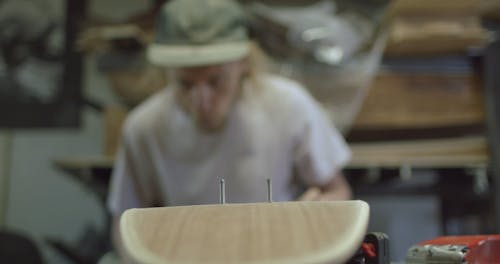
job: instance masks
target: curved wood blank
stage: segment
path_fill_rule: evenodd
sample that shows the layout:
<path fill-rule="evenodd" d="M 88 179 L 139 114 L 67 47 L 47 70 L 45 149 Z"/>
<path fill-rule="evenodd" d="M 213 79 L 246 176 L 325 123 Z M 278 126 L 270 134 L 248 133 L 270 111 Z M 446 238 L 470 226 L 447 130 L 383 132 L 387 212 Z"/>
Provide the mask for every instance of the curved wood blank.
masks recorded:
<path fill-rule="evenodd" d="M 319 201 L 317 202 L 284 202 L 237 204 L 201 205 L 127 210 L 121 217 L 120 228 L 127 254 L 138 263 L 250 263 L 254 264 L 267 263 L 342 263 L 349 259 L 359 247 L 365 235 L 369 216 L 369 205 L 362 201 Z"/>

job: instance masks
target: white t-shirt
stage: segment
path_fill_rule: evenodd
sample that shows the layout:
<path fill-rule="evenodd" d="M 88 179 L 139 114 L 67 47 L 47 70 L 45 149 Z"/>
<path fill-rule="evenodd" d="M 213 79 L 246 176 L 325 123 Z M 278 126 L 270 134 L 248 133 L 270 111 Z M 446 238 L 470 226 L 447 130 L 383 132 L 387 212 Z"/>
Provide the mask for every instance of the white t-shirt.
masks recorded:
<path fill-rule="evenodd" d="M 276 76 L 266 76 L 262 78 L 263 87 L 251 87 L 250 82 L 244 83 L 242 96 L 235 105 L 223 130 L 216 134 L 206 134 L 198 130 L 195 124 L 174 100 L 174 89 L 167 88 L 147 100 L 131 112 L 124 125 L 122 145 L 116 159 L 108 202 L 109 210 L 116 216 L 128 208 L 147 207 L 155 204 L 166 205 L 179 205 L 219 203 L 219 179 L 225 178 L 226 201 L 230 203 L 267 201 L 267 178 L 272 178 L 273 200 L 278 201 L 292 200 L 298 196 L 305 186 L 327 184 L 349 160 L 351 154 L 343 138 L 330 122 L 320 106 L 298 83 Z"/>

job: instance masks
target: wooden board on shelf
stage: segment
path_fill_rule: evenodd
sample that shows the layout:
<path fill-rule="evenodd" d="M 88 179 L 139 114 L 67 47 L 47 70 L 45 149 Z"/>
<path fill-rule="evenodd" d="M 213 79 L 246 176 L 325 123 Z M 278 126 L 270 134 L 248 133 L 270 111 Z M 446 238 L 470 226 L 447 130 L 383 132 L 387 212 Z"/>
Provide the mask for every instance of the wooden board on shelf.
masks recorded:
<path fill-rule="evenodd" d="M 481 16 L 489 19 L 500 20 L 500 1 L 496 0 L 483 0 L 481 6 Z"/>
<path fill-rule="evenodd" d="M 349 167 L 377 167 L 381 166 L 398 167 L 405 166 L 433 168 L 486 166 L 489 161 L 489 151 L 485 137 L 464 137 L 462 138 L 404 141 L 394 142 L 382 142 L 350 144 L 353 153 L 353 157 Z"/>
<path fill-rule="evenodd" d="M 389 38 L 385 52 L 385 55 L 389 57 L 412 56 L 422 56 L 456 54 L 465 54 L 470 48 L 477 47 L 482 47 L 487 44 L 489 37 L 488 32 L 481 26 L 481 22 L 478 16 L 466 16 L 444 17 L 420 16 L 418 17 L 399 17 L 394 19 L 390 28 Z"/>
<path fill-rule="evenodd" d="M 366 97 L 362 107 L 353 125 L 353 130 L 360 129 L 382 129 L 386 130 L 407 128 L 426 128 L 483 124 L 485 119 L 483 96 L 479 77 L 471 73 L 444 74 L 440 73 L 409 73 L 381 72 L 376 77 Z"/>
<path fill-rule="evenodd" d="M 455 15 L 471 15 L 476 14 L 479 12 L 481 4 L 484 0 L 442 0 L 438 1 L 432 0 L 421 0 L 417 1 L 413 0 L 392 0 L 390 7 L 391 14 L 396 15 L 413 15 L 417 14 L 422 15 L 435 15 L 439 16 L 452 14 Z"/>
<path fill-rule="evenodd" d="M 140 263 L 307 263 L 343 263 L 351 257 L 359 247 L 365 235 L 369 214 L 369 205 L 362 201 L 345 201 L 341 202 L 290 202 L 206 205 L 172 207 L 126 210 L 120 221 L 120 228 L 126 251 L 133 261 Z"/>

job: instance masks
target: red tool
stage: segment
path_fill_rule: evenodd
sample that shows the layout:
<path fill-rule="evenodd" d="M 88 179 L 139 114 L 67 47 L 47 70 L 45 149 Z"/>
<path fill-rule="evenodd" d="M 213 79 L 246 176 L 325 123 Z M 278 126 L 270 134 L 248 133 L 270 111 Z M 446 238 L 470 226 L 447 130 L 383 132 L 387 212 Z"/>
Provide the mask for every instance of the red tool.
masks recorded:
<path fill-rule="evenodd" d="M 428 264 L 432 263 L 453 264 L 460 264 L 464 263 L 471 264 L 487 264 L 500 263 L 500 235 L 478 235 L 474 236 L 450 236 L 440 237 L 430 240 L 422 242 L 409 248 L 406 260 L 407 264 Z"/>

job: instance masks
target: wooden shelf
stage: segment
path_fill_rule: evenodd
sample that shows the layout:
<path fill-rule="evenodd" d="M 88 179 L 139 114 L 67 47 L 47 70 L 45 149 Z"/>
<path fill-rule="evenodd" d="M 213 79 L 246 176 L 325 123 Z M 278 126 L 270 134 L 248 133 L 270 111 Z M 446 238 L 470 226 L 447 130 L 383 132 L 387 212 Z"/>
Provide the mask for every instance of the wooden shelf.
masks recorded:
<path fill-rule="evenodd" d="M 415 168 L 457 168 L 480 167 L 486 167 L 489 162 L 489 151 L 487 141 L 484 137 L 466 137 L 442 139 L 367 143 L 356 143 L 350 145 L 353 154 L 351 162 L 346 166 L 350 168 L 398 167 L 407 166 Z M 53 162 L 58 168 L 74 174 L 88 173 L 97 169 L 101 169 L 112 170 L 114 161 L 112 156 L 84 156 L 81 157 L 57 159 Z"/>
<path fill-rule="evenodd" d="M 408 166 L 416 168 L 450 168 L 473 167 L 483 167 L 487 165 L 489 160 L 487 142 L 484 137 L 462 137 L 464 138 L 424 140 L 366 143 L 352 144 L 351 147 L 353 153 L 353 157 L 348 167 L 353 168 L 388 167 L 395 167 Z"/>

